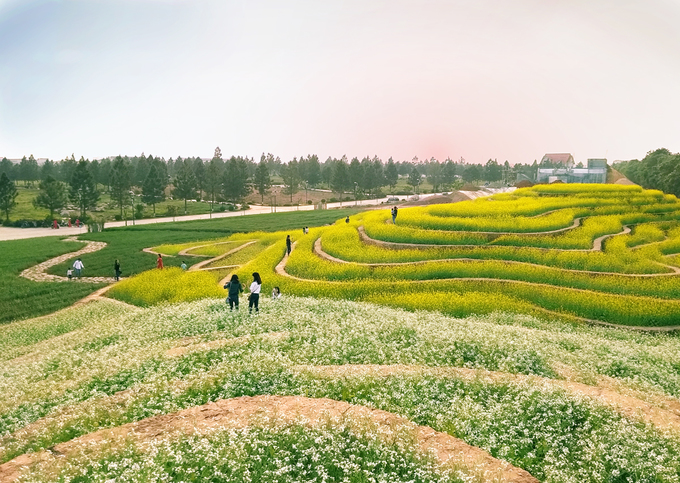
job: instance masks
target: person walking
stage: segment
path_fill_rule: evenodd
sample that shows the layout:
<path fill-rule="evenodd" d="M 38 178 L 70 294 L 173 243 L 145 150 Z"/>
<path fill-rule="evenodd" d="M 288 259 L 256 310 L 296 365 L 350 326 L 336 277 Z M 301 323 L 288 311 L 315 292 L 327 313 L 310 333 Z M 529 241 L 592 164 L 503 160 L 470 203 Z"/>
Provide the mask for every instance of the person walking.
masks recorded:
<path fill-rule="evenodd" d="M 82 262 L 80 258 L 79 258 L 74 262 L 73 267 L 75 272 L 75 276 L 79 278 L 81 277 L 81 272 L 84 268 L 84 264 Z"/>
<path fill-rule="evenodd" d="M 392 207 L 391 212 L 393 224 L 396 224 L 396 218 L 398 213 L 398 209 L 397 206 L 393 206 L 395 207 Z"/>
<path fill-rule="evenodd" d="M 292 248 L 292 244 L 291 240 L 290 235 L 287 235 L 286 241 L 286 245 L 287 255 L 289 256 L 291 252 Z"/>
<path fill-rule="evenodd" d="M 70 268 L 68 269 L 67 270 L 67 276 L 69 281 L 73 280 L 72 279 L 73 274 L 73 270 Z"/>
<path fill-rule="evenodd" d="M 228 290 L 227 302 L 230 306 L 230 310 L 233 311 L 235 306 L 236 310 L 240 309 L 239 308 L 239 294 L 243 292 L 243 288 L 236 274 L 233 274 L 229 282 L 224 285 L 224 289 Z"/>
<path fill-rule="evenodd" d="M 162 256 L 159 252 L 158 256 L 156 266 L 157 269 L 162 270 L 163 268 L 163 261 Z"/>
<path fill-rule="evenodd" d="M 249 313 L 252 313 L 252 308 L 255 307 L 256 313 L 259 313 L 259 298 L 262 286 L 262 282 L 259 274 L 260 273 L 256 272 L 252 274 L 253 280 L 249 288 L 250 294 L 248 298 L 249 302 Z"/>
<path fill-rule="evenodd" d="M 118 282 L 121 274 L 121 270 L 120 263 L 118 259 L 116 259 L 114 263 L 115 280 Z"/>

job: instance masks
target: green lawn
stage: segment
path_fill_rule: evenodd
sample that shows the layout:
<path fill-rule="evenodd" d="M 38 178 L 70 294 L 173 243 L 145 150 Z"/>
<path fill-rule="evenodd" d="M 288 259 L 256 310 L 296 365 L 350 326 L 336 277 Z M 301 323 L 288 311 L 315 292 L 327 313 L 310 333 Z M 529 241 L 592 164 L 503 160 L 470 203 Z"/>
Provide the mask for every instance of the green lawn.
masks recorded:
<path fill-rule="evenodd" d="M 101 233 L 81 235 L 81 239 L 104 241 L 109 244 L 104 250 L 81 257 L 85 265 L 84 276 L 113 276 L 113 264 L 116 257 L 121 261 L 123 276 L 129 276 L 155 267 L 156 256 L 142 252 L 143 248 L 155 246 L 166 243 L 179 243 L 220 238 L 237 232 L 291 230 L 300 230 L 304 226 L 321 226 L 357 212 L 353 209 L 310 211 L 257 215 L 209 220 L 181 222 L 108 229 Z M 5 255 L 0 262 L 0 323 L 43 315 L 66 307 L 97 289 L 101 285 L 78 283 L 33 282 L 18 276 L 26 268 L 56 256 L 83 248 L 83 243 L 63 242 L 57 236 L 32 239 L 0 242 L 0 249 Z M 49 273 L 63 276 L 73 260 L 50 268 Z M 166 257 L 165 266 L 179 266 L 182 260 L 175 257 Z"/>
<path fill-rule="evenodd" d="M 19 276 L 24 269 L 59 255 L 82 248 L 84 244 L 75 242 L 63 242 L 59 237 L 47 237 L 23 240 L 0 241 L 0 252 L 5 253 L 4 257 L 0 258 L 0 325 L 14 320 L 38 316 L 50 313 L 70 305 L 97 289 L 101 285 L 82 283 L 39 283 L 31 281 Z"/>

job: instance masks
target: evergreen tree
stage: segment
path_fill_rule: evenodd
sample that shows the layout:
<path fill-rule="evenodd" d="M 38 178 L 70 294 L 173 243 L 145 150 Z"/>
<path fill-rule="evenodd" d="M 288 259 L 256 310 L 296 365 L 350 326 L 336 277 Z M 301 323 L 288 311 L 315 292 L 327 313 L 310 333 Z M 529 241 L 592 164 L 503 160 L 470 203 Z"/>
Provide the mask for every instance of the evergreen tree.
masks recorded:
<path fill-rule="evenodd" d="M 187 199 L 197 199 L 197 192 L 196 179 L 188 159 L 184 160 L 175 178 L 173 193 L 173 196 L 184 200 L 184 214 L 187 215 Z"/>
<path fill-rule="evenodd" d="M 456 170 L 456 164 L 452 160 L 447 158 L 447 159 L 443 166 L 442 173 L 442 183 L 446 186 L 450 188 L 453 184 L 455 180 Z"/>
<path fill-rule="evenodd" d="M 167 185 L 167 178 L 164 174 L 160 161 L 153 161 L 146 178 L 142 186 L 142 202 L 152 205 L 154 218 L 156 215 L 155 205 L 165 199 L 165 189 Z"/>
<path fill-rule="evenodd" d="M 234 201 L 238 201 L 247 195 L 250 191 L 250 187 L 248 184 L 248 169 L 247 162 L 243 159 L 232 156 L 226 166 L 223 177 L 222 187 L 225 198 Z"/>
<path fill-rule="evenodd" d="M 49 177 L 54 177 L 56 173 L 56 168 L 54 162 L 47 159 L 40 169 L 40 179 L 45 180 Z"/>
<path fill-rule="evenodd" d="M 408 178 L 408 184 L 412 186 L 414 190 L 415 191 L 416 191 L 416 187 L 420 185 L 421 180 L 421 176 L 417 168 L 414 166 L 411 171 Z"/>
<path fill-rule="evenodd" d="M 2 173 L 0 176 L 0 209 L 5 212 L 6 220 L 9 221 L 9 212 L 16 204 L 16 198 L 18 194 L 16 187 L 13 181 L 10 180 L 6 173 Z"/>
<path fill-rule="evenodd" d="M 54 218 L 54 212 L 67 206 L 68 200 L 68 193 L 67 186 L 62 182 L 57 180 L 51 176 L 48 176 L 45 180 L 41 181 L 39 187 L 39 194 L 33 201 L 33 205 L 36 207 L 41 207 L 50 210 L 50 218 Z"/>
<path fill-rule="evenodd" d="M 284 186 L 283 194 L 289 194 L 291 203 L 293 200 L 293 194 L 298 193 L 301 179 L 299 171 L 299 164 L 296 158 L 295 158 L 281 168 L 281 175 Z"/>
<path fill-rule="evenodd" d="M 264 153 L 259 164 L 255 174 L 254 183 L 258 191 L 261 196 L 262 204 L 264 203 L 264 196 L 269 188 L 271 187 L 271 180 L 265 159 Z"/>
<path fill-rule="evenodd" d="M 310 155 L 308 159 L 306 174 L 306 181 L 310 187 L 314 187 L 321 182 L 321 169 L 318 157 L 317 155 Z"/>
<path fill-rule="evenodd" d="M 349 187 L 350 183 L 350 179 L 349 175 L 348 168 L 345 158 L 343 156 L 343 159 L 339 160 L 334 164 L 332 177 L 331 180 L 331 188 L 334 192 L 339 193 L 340 199 L 342 202 L 342 196 L 345 190 Z"/>
<path fill-rule="evenodd" d="M 206 186 L 206 190 L 211 202 L 210 209 L 210 214 L 212 214 L 214 203 L 217 195 L 220 191 L 224 167 L 221 150 L 218 146 L 215 150 L 214 155 L 207 167 Z"/>
<path fill-rule="evenodd" d="M 59 163 L 59 174 L 57 178 L 61 181 L 68 183 L 71 179 L 77 165 L 74 155 L 72 154 L 71 158 L 66 158 Z"/>
<path fill-rule="evenodd" d="M 99 200 L 100 195 L 96 187 L 96 183 L 89 170 L 88 162 L 85 159 L 81 158 L 74 171 L 70 184 L 69 196 L 72 202 L 78 204 L 80 212 L 81 219 L 85 218 L 87 210 L 94 208 Z"/>
<path fill-rule="evenodd" d="M 19 170 L 20 178 L 29 184 L 39 179 L 40 169 L 36 160 L 32 154 L 31 154 L 29 158 L 23 157 L 21 162 L 19 166 Z"/>
<path fill-rule="evenodd" d="M 428 167 L 428 180 L 433 186 L 433 193 L 437 192 L 439 186 L 442 181 L 442 167 L 440 163 L 436 160 L 433 157 Z"/>
<path fill-rule="evenodd" d="M 354 187 L 356 185 L 364 189 L 365 187 L 365 182 L 364 180 L 365 176 L 364 167 L 356 157 L 351 160 L 348 170 L 349 182 L 350 187 Z"/>
<path fill-rule="evenodd" d="M 390 157 L 387 164 L 385 172 L 386 183 L 389 185 L 392 192 L 396 186 L 398 182 L 399 175 L 398 174 L 397 168 L 392 158 Z"/>
<path fill-rule="evenodd" d="M 495 159 L 489 159 L 486 164 L 484 168 L 484 177 L 488 182 L 493 182 L 501 180 L 502 176 L 502 168 Z"/>
<path fill-rule="evenodd" d="M 132 185 L 131 180 L 131 168 L 128 162 L 120 156 L 117 156 L 114 160 L 111 167 L 109 185 L 110 183 L 111 197 L 120 208 L 120 216 L 123 217 L 123 208 L 125 205 L 125 201 L 128 195 Z"/>
<path fill-rule="evenodd" d="M 5 157 L 0 162 L 0 175 L 4 173 L 11 180 L 15 180 L 15 165 L 10 160 Z"/>
<path fill-rule="evenodd" d="M 201 200 L 203 196 L 203 192 L 206 188 L 207 182 L 207 171 L 204 163 L 202 159 L 197 157 L 194 162 L 193 170 L 196 180 L 196 184 L 198 195 L 197 200 Z"/>

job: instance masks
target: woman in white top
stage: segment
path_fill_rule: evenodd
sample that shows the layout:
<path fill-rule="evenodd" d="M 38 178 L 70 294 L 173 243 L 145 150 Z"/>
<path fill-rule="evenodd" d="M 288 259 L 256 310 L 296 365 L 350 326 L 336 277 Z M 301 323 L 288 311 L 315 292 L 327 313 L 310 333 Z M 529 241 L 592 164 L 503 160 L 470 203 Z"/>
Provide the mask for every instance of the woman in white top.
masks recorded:
<path fill-rule="evenodd" d="M 255 307 L 256 313 L 259 313 L 259 299 L 262 283 L 259 273 L 256 272 L 252 274 L 254 280 L 251 284 L 249 290 L 250 290 L 249 301 L 249 313 L 252 313 L 252 308 Z"/>

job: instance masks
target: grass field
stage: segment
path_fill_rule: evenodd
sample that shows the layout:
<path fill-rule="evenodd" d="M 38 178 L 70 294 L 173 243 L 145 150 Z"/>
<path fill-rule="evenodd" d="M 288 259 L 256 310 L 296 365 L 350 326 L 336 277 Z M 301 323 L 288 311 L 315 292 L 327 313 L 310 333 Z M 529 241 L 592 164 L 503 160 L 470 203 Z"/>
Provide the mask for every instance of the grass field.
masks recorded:
<path fill-rule="evenodd" d="M 124 278 L 155 267 L 156 256 L 141 251 L 145 248 L 157 246 L 166 243 L 182 243 L 221 239 L 234 233 L 252 230 L 269 231 L 281 229 L 300 230 L 304 226 L 312 226 L 330 223 L 341 217 L 356 213 L 354 209 L 269 214 L 205 221 L 194 221 L 109 229 L 102 233 L 81 235 L 80 240 L 104 241 L 108 244 L 103 250 L 81 256 L 85 267 L 83 274 L 90 277 L 112 277 L 114 260 L 119 258 Z M 0 263 L 0 308 L 0 324 L 31 317 L 43 315 L 68 306 L 96 290 L 102 285 L 78 283 L 40 283 L 27 280 L 19 276 L 21 271 L 53 257 L 83 248 L 83 243 L 61 241 L 56 237 L 0 242 L 0 248 L 7 254 Z M 49 269 L 48 273 L 64 276 L 68 267 L 72 266 L 74 259 L 70 259 Z M 165 257 L 165 265 L 169 267 L 180 266 L 182 259 L 175 257 Z"/>

